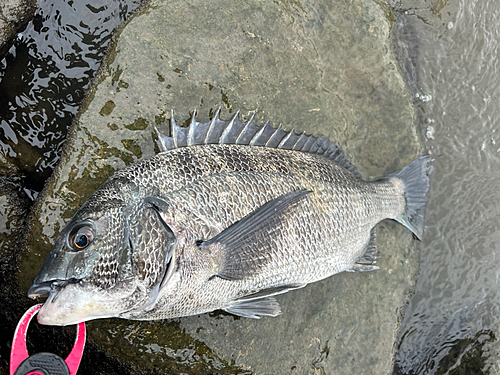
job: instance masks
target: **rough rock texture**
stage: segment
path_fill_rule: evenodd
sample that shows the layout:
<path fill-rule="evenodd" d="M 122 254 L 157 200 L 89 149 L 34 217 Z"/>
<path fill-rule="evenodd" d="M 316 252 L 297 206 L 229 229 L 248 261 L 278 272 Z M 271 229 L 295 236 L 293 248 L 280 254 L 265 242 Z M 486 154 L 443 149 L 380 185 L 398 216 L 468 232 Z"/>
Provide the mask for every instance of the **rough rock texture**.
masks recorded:
<path fill-rule="evenodd" d="M 221 105 L 224 118 L 238 109 L 246 119 L 252 111 L 257 113 L 257 122 L 270 121 L 296 130 L 325 135 L 338 142 L 368 179 L 400 168 L 418 155 L 419 143 L 414 127 L 414 113 L 410 98 L 391 52 L 390 18 L 378 4 L 370 0 L 302 2 L 294 1 L 161 1 L 157 0 L 130 21 L 117 33 L 115 46 L 110 52 L 72 129 L 60 164 L 39 201 L 20 269 L 20 286 L 27 289 L 41 266 L 59 230 L 86 198 L 114 171 L 134 161 L 155 154 L 151 136 L 155 127 L 167 132 L 170 108 L 175 111 L 178 122 L 186 121 L 195 107 L 204 122 Z M 385 222 L 379 226 L 377 244 L 381 257 L 378 271 L 367 273 L 345 273 L 278 297 L 284 314 L 280 317 L 255 320 L 237 318 L 220 312 L 162 322 L 137 322 L 118 320 L 95 321 L 88 324 L 90 341 L 139 371 L 197 374 L 201 373 L 316 374 L 387 374 L 391 372 L 399 321 L 415 278 L 417 251 L 412 235 L 397 223 Z"/>
<path fill-rule="evenodd" d="M 36 0 L 2 0 L 0 3 L 0 57 L 4 53 L 7 47 L 6 44 L 16 31 L 23 27 L 33 16 L 36 8 Z"/>
<path fill-rule="evenodd" d="M 0 312 L 0 338 L 0 374 L 7 374 L 13 333 L 19 317 L 16 313 L 25 311 L 27 298 L 20 294 L 17 284 L 12 281 L 16 279 L 17 266 L 19 262 L 21 243 L 21 234 L 26 225 L 26 218 L 29 208 L 29 201 L 22 188 L 23 183 L 17 169 L 6 161 L 4 157 L 0 155 L 0 282 L 2 286 L 0 290 L 0 303 L 3 307 Z"/>

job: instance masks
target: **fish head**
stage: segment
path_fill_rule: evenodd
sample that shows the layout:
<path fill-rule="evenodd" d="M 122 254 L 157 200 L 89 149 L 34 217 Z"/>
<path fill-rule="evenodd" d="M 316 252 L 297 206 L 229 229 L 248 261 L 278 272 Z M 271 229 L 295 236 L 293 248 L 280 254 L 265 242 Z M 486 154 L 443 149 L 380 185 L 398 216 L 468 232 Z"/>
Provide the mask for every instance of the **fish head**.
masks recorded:
<path fill-rule="evenodd" d="M 123 183 L 107 183 L 94 193 L 59 234 L 52 249 L 28 293 L 31 298 L 48 297 L 38 314 L 37 319 L 41 324 L 56 325 L 68 325 L 99 318 L 119 317 L 126 312 L 138 308 L 155 300 L 162 280 L 166 277 L 175 243 L 175 236 L 162 222 L 154 206 L 139 199 L 133 194 L 127 192 Z"/>

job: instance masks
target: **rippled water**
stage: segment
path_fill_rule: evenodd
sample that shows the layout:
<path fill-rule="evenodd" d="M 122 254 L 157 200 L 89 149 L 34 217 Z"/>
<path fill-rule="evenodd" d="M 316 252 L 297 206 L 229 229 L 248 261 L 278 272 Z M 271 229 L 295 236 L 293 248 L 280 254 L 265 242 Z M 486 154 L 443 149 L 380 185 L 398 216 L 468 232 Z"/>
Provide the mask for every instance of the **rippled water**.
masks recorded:
<path fill-rule="evenodd" d="M 104 56 L 112 37 L 112 32 L 140 2 L 140 0 L 102 0 L 84 1 L 62 0 L 50 1 L 46 0 L 41 2 L 32 22 L 29 23 L 26 29 L 18 34 L 13 45 L 0 63 L 0 150 L 10 162 L 20 168 L 20 173 L 25 176 L 28 191 L 36 195 L 43 187 L 43 183 L 52 171 L 58 159 L 66 134 L 66 130 L 71 123 L 84 95 L 85 90 Z"/>
<path fill-rule="evenodd" d="M 433 99 L 418 104 L 423 123 L 427 149 L 434 154 L 442 155 L 436 162 L 426 223 L 427 227 L 421 255 L 421 268 L 415 294 L 406 312 L 397 357 L 395 372 L 407 374 L 476 373 L 500 371 L 498 353 L 488 358 L 498 336 L 500 297 L 498 293 L 500 270 L 500 207 L 500 79 L 499 75 L 500 13 L 498 3 L 485 0 L 454 0 L 429 2 L 408 1 L 398 5 L 399 9 L 408 15 L 419 37 L 419 54 L 418 59 L 419 89 Z"/>

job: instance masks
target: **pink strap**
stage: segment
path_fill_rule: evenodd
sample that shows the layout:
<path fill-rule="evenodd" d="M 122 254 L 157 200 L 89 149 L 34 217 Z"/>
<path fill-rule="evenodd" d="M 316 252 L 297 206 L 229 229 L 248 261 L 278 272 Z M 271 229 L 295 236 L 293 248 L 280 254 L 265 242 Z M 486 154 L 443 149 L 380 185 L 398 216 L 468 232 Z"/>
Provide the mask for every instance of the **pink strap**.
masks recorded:
<path fill-rule="evenodd" d="M 80 322 L 77 327 L 77 334 L 74 345 L 72 350 L 68 356 L 65 361 L 70 371 L 70 375 L 76 375 L 83 353 L 85 343 L 86 339 L 86 327 L 84 322 Z"/>
<path fill-rule="evenodd" d="M 23 360 L 25 360 L 29 356 L 26 345 L 26 333 L 30 322 L 33 317 L 43 304 L 37 304 L 28 309 L 23 316 L 18 324 L 15 331 L 13 340 L 12 344 L 10 362 L 10 375 L 14 375 L 15 372 Z"/>
<path fill-rule="evenodd" d="M 34 315 L 39 311 L 43 304 L 37 304 L 27 310 L 19 322 L 14 335 L 11 352 L 10 363 L 10 375 L 13 375 L 23 361 L 29 356 L 26 344 L 26 335 L 29 324 Z M 84 348 L 86 337 L 86 330 L 85 323 L 82 322 L 77 325 L 77 334 L 73 348 L 65 361 L 70 371 L 70 375 L 76 375 L 80 363 Z"/>

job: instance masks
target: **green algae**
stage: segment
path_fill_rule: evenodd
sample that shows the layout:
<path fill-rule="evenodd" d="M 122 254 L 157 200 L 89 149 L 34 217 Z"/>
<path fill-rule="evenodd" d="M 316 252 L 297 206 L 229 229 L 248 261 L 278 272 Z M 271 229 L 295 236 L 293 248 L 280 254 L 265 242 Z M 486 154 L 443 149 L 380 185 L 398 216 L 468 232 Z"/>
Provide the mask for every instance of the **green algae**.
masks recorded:
<path fill-rule="evenodd" d="M 99 114 L 103 116 L 106 115 L 110 115 L 116 106 L 114 102 L 112 100 L 108 100 L 104 105 L 99 112 Z"/>
<path fill-rule="evenodd" d="M 126 139 L 121 141 L 126 149 L 133 153 L 137 158 L 138 159 L 140 159 L 142 156 L 142 152 L 140 146 L 136 144 L 134 140 L 130 139 Z"/>
<path fill-rule="evenodd" d="M 396 16 L 395 16 L 393 8 L 386 2 L 382 0 L 374 0 L 381 8 L 384 12 L 386 16 L 386 18 L 391 24 L 396 22 Z"/>
<path fill-rule="evenodd" d="M 105 165 L 98 169 L 94 168 L 86 168 L 82 171 L 78 172 L 82 174 L 82 177 L 77 178 L 75 177 L 76 173 L 69 176 L 71 182 L 67 186 L 68 189 L 79 192 L 81 197 L 82 197 L 81 202 L 77 207 L 84 203 L 84 197 L 88 197 L 96 190 L 95 185 L 99 185 L 105 181 L 108 176 L 112 175 L 116 170 L 108 165 Z M 71 212 L 64 218 L 69 219 L 73 216 L 74 212 L 69 211 Z M 92 181 L 92 183 L 88 182 Z"/>
<path fill-rule="evenodd" d="M 120 81 L 120 77 L 123 71 L 124 70 L 119 67 L 121 66 L 117 66 L 116 69 L 112 70 L 110 70 L 111 78 L 111 85 L 113 85 L 113 86 L 118 82 Z"/>
<path fill-rule="evenodd" d="M 165 112 L 160 114 L 155 116 L 155 121 L 154 121 L 157 126 L 162 125 L 167 120 Z"/>
<path fill-rule="evenodd" d="M 126 90 L 129 86 L 129 84 L 128 83 L 123 81 L 124 80 L 120 80 L 118 83 L 118 87 L 121 88 L 125 88 Z"/>
<path fill-rule="evenodd" d="M 145 130 L 148 126 L 149 122 L 146 119 L 142 118 L 137 118 L 135 121 L 130 124 L 125 125 L 126 128 L 132 130 Z"/>

